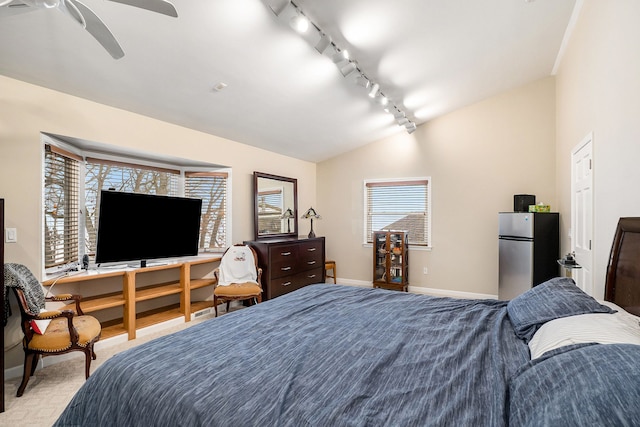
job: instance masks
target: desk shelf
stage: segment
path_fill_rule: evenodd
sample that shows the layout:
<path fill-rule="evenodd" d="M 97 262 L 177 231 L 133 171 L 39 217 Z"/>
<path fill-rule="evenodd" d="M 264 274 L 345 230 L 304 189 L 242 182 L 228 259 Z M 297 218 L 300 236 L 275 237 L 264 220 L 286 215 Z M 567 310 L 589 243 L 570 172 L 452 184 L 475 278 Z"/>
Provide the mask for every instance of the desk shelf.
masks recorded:
<path fill-rule="evenodd" d="M 191 291 L 209 286 L 213 286 L 216 282 L 214 278 L 200 277 L 192 278 L 192 266 L 211 263 L 214 268 L 222 257 L 198 258 L 186 261 L 164 265 L 114 271 L 98 272 L 93 271 L 50 280 L 43 282 L 44 287 L 60 284 L 92 285 L 91 282 L 109 278 L 119 278 L 121 283 L 120 290 L 83 298 L 81 302 L 81 309 L 87 314 L 112 308 L 122 307 L 123 314 L 121 318 L 101 322 L 103 339 L 123 334 L 128 334 L 128 339 L 135 339 L 137 329 L 143 328 L 177 318 L 184 318 L 186 322 L 190 321 L 193 313 L 213 306 L 213 301 L 191 301 Z M 180 295 L 180 303 L 168 305 L 141 312 L 136 312 L 136 303 L 151 300 L 172 295 Z M 179 279 L 166 282 L 146 284 L 137 288 L 136 281 L 143 282 L 142 276 L 148 276 L 144 279 L 154 279 L 147 273 L 169 271 L 175 269 Z M 64 309 L 75 309 L 75 305 L 65 305 Z"/>

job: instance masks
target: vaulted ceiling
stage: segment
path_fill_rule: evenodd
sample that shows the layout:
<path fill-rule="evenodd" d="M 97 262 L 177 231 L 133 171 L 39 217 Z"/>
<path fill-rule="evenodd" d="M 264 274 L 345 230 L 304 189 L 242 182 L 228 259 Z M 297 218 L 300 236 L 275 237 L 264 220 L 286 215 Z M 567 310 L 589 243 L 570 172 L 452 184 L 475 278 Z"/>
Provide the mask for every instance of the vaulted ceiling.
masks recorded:
<path fill-rule="evenodd" d="M 80 25 L 60 10 L 15 6 L 19 0 L 0 7 L 0 74 L 6 76 L 304 160 L 318 162 L 398 132 L 406 132 L 376 99 L 368 97 L 369 90 L 355 83 L 356 74 L 364 74 L 390 101 L 387 107 L 396 107 L 418 125 L 445 113 L 552 74 L 577 0 L 295 0 L 277 17 L 270 7 L 288 3 L 276 0 L 170 0 L 177 12 L 177 18 L 108 0 L 82 0 L 107 26 L 125 52 L 123 58 L 115 59 Z M 312 35 L 299 35 L 289 24 L 293 12 L 302 12 L 315 26 L 331 37 L 334 46 L 320 54 Z M 331 49 L 349 50 L 351 59 L 357 61 L 357 71 L 345 76 L 333 62 Z M 162 0 L 140 0 L 146 3 Z"/>

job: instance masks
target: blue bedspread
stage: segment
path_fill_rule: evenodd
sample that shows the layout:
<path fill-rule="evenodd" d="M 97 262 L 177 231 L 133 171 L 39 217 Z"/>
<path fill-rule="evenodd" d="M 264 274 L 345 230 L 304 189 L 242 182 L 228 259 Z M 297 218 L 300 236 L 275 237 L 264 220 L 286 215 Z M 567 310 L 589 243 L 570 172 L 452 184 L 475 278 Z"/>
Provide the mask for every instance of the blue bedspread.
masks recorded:
<path fill-rule="evenodd" d="M 230 313 L 116 355 L 96 370 L 76 395 L 55 425 L 118 426 L 485 426 L 501 426 L 507 423 L 507 379 L 529 359 L 528 346 L 516 338 L 503 301 L 441 298 L 391 291 L 319 284 L 310 286 L 256 306 Z"/>

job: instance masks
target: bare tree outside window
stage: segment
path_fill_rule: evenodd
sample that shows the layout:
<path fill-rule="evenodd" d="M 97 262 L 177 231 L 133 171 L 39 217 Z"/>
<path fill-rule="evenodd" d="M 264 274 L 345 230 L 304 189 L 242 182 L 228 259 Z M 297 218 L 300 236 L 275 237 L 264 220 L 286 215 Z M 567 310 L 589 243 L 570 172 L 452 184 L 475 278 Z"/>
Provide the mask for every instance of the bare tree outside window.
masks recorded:
<path fill-rule="evenodd" d="M 185 197 L 199 198 L 203 200 L 201 218 L 199 248 L 204 251 L 208 251 L 225 248 L 226 244 L 226 193 L 228 174 L 219 172 L 185 172 Z"/>
<path fill-rule="evenodd" d="M 99 218 L 100 192 L 104 190 L 110 190 L 145 194 L 164 195 L 173 196 L 177 195 L 177 182 L 179 175 L 176 171 L 166 171 L 123 163 L 107 162 L 91 159 L 85 163 L 85 252 L 91 256 L 95 255 L 97 232 L 97 226 Z"/>

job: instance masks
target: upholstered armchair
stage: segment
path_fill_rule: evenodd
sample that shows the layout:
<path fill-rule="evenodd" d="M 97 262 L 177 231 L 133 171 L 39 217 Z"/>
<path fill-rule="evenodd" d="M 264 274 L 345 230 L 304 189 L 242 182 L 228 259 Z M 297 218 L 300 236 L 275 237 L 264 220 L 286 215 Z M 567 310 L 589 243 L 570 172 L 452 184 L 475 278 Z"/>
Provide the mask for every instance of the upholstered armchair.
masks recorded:
<path fill-rule="evenodd" d="M 23 349 L 25 354 L 23 378 L 17 392 L 18 397 L 22 396 L 30 377 L 34 374 L 39 360 L 43 356 L 57 355 L 75 351 L 82 351 L 85 355 L 85 378 L 89 378 L 91 361 L 96 359 L 94 344 L 99 340 L 101 332 L 101 326 L 98 320 L 83 313 L 80 304 L 81 299 L 80 295 L 63 294 L 49 297 L 45 297 L 43 287 L 27 267 L 23 265 L 10 263 L 4 265 L 5 283 L 5 294 L 6 298 L 6 288 L 12 288 L 17 299 L 21 315 L 21 327 L 24 334 L 23 343 Z M 75 310 L 46 310 L 45 305 L 47 301 L 75 302 Z"/>

